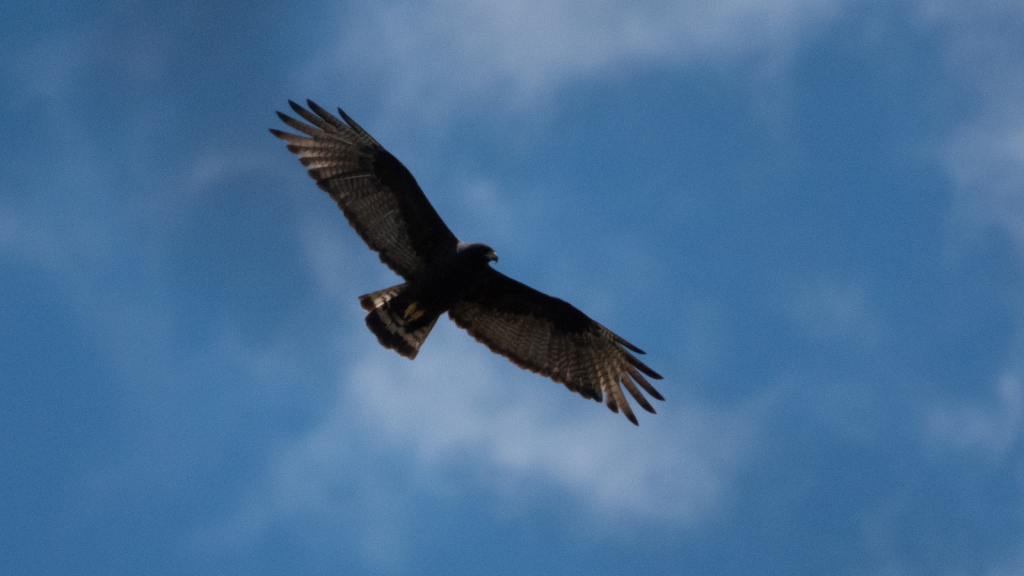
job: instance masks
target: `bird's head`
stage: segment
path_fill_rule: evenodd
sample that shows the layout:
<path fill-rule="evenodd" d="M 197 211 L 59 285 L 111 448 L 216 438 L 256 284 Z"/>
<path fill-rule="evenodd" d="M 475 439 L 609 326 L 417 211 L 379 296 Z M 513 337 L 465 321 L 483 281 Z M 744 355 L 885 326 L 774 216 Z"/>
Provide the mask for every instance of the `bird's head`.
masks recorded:
<path fill-rule="evenodd" d="M 498 261 L 498 257 L 495 251 L 487 245 L 480 243 L 460 243 L 457 250 L 460 258 L 477 261 L 483 264 Z"/>

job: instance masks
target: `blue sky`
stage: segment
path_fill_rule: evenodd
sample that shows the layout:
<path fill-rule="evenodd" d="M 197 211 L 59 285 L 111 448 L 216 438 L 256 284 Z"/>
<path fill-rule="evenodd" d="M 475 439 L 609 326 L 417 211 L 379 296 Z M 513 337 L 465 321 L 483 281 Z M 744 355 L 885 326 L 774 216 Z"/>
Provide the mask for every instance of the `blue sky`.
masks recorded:
<path fill-rule="evenodd" d="M 0 25 L 0 507 L 0 572 L 7 574 L 645 574 L 1007 575 L 1024 573 L 1024 7 L 1017 1 L 744 0 L 687 2 L 535 0 L 344 3 L 142 2 L 9 2 Z M 506 362 L 442 319 L 413 363 L 381 348 L 364 325 L 356 296 L 397 283 L 267 128 L 281 126 L 273 112 L 305 98 L 345 110 L 407 165 L 458 237 L 494 246 L 504 273 L 570 302 L 648 352 L 645 361 L 665 376 L 658 416 L 639 413 L 641 427 Z"/>

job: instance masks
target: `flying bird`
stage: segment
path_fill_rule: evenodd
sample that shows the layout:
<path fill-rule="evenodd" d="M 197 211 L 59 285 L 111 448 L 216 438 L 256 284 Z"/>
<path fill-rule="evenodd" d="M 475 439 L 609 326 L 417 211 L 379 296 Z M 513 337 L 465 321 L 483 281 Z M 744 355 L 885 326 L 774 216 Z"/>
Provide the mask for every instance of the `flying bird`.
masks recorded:
<path fill-rule="evenodd" d="M 645 353 L 566 302 L 539 292 L 496 271 L 489 264 L 499 260 L 494 250 L 481 243 L 461 243 L 443 222 L 405 166 L 339 108 L 340 119 L 308 100 L 308 110 L 289 100 L 290 107 L 305 123 L 278 111 L 279 119 L 302 135 L 271 129 L 271 133 L 287 143 L 287 149 L 297 155 L 318 186 L 335 200 L 352 227 L 387 266 L 404 279 L 404 283 L 359 297 L 360 306 L 368 312 L 365 322 L 383 346 L 413 360 L 441 314 L 447 312 L 450 319 L 493 352 L 502 355 L 520 367 L 550 378 L 588 399 L 604 402 L 613 413 L 620 410 L 633 424 L 639 425 L 619 384 L 648 412 L 656 413 L 637 385 L 657 400 L 665 400 L 645 377 L 663 378 L 630 353 Z"/>

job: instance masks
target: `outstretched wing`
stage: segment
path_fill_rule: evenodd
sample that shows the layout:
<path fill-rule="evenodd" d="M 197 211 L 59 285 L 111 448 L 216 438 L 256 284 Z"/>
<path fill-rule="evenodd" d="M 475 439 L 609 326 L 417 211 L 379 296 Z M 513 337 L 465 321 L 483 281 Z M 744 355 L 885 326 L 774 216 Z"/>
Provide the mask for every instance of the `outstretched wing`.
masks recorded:
<path fill-rule="evenodd" d="M 587 398 L 605 402 L 613 412 L 621 411 L 634 425 L 638 423 L 619 385 L 624 385 L 631 395 L 645 410 L 654 413 L 654 409 L 638 389 L 637 384 L 658 401 L 664 399 L 643 376 L 658 379 L 663 378 L 634 357 L 629 351 L 644 354 L 640 350 L 564 301 L 544 294 L 489 268 L 480 290 L 472 298 L 456 303 L 449 311 L 449 315 L 456 324 L 493 351 L 504 356 L 520 367 L 548 377 Z"/>
<path fill-rule="evenodd" d="M 287 149 L 296 154 L 318 186 L 335 200 L 351 225 L 371 249 L 379 253 L 380 260 L 408 281 L 422 274 L 431 260 L 446 251 L 454 251 L 458 241 L 433 208 L 409 171 L 394 157 L 339 108 L 343 122 L 312 102 L 306 101 L 311 112 L 289 100 L 290 107 L 309 124 L 304 123 L 280 112 L 279 116 L 284 123 L 306 136 L 298 135 L 271 129 L 272 134 L 288 143 Z"/>

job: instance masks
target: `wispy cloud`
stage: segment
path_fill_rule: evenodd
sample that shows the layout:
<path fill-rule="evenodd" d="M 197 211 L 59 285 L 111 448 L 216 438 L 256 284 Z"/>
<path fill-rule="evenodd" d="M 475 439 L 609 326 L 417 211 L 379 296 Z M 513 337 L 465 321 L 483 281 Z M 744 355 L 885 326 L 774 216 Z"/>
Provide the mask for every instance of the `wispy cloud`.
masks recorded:
<path fill-rule="evenodd" d="M 975 111 L 944 147 L 943 159 L 957 196 L 953 215 L 959 224 L 971 226 L 996 226 L 1011 237 L 1024 256 L 1024 107 L 1024 52 L 1020 45 L 1019 30 L 1024 24 L 1024 9 L 1019 3 L 996 0 L 965 5 L 936 0 L 919 2 L 921 18 L 926 25 L 943 30 L 947 37 L 947 64 L 950 71 L 976 100 Z"/>
<path fill-rule="evenodd" d="M 475 344 L 465 333 L 450 326 L 438 327 L 414 363 L 367 343 L 357 355 L 365 359 L 342 373 L 335 404 L 322 421 L 283 453 L 271 474 L 273 510 L 247 514 L 271 521 L 306 510 L 333 509 L 349 498 L 328 488 L 339 481 L 360 486 L 381 484 L 366 477 L 397 457 L 393 466 L 419 471 L 432 478 L 469 477 L 491 491 L 497 511 L 506 497 L 514 498 L 517 506 L 531 507 L 527 494 L 540 485 L 564 493 L 595 519 L 658 519 L 685 525 L 697 524 L 715 514 L 728 500 L 729 486 L 746 458 L 756 426 L 756 409 L 719 410 L 679 399 L 658 406 L 662 413 L 643 419 L 639 430 L 594 402 L 585 401 L 545 379 L 521 371 Z M 352 443 L 371 442 L 374 462 L 366 462 L 367 452 Z M 432 492 L 438 485 L 429 483 L 410 488 Z"/>
<path fill-rule="evenodd" d="M 937 0 L 919 2 L 923 23 L 944 29 L 948 35 L 947 69 L 975 96 L 976 111 L 953 135 L 942 150 L 942 159 L 953 188 L 951 216 L 954 254 L 969 252 L 979 242 L 1008 242 L 1017 252 L 1019 265 L 1024 263 L 1024 106 L 1024 59 L 1019 32 L 1024 23 L 1024 7 L 1018 2 L 997 0 L 967 4 Z M 947 398 L 929 403 L 924 410 L 923 429 L 924 444 L 930 449 L 966 455 L 978 454 L 998 463 L 1018 456 L 1024 418 L 1024 370 L 1019 360 L 1024 352 L 1024 312 L 1018 307 L 1012 311 L 1017 331 L 1007 348 L 1006 362 L 998 381 L 977 387 L 987 392 L 982 398 Z M 1021 574 L 1024 547 L 1019 547 L 1013 553 L 990 564 L 985 573 L 994 575 Z"/>
<path fill-rule="evenodd" d="M 1024 10 L 1019 3 L 994 0 L 967 5 L 936 0 L 919 2 L 921 22 L 941 30 L 947 37 L 947 68 L 975 99 L 975 111 L 953 135 L 942 150 L 941 157 L 952 184 L 954 199 L 950 214 L 954 253 L 963 253 L 980 239 L 1010 242 L 1020 256 L 1019 263 L 1024 264 L 1024 106 L 1024 54 L 1020 42 L 1020 30 L 1024 25 Z M 1011 343 L 1002 377 L 994 385 L 998 392 L 994 406 L 972 401 L 933 408 L 925 423 L 929 441 L 941 440 L 958 449 L 970 448 L 1001 455 L 1020 435 L 1022 369 L 1019 360 L 1024 340 L 1024 312 L 1018 308 L 1014 311 L 1017 333 Z M 995 235 L 979 234 L 979 230 L 999 232 Z"/>
<path fill-rule="evenodd" d="M 1021 425 L 1024 414 L 1024 389 L 1016 377 L 1008 375 L 1000 378 L 994 399 L 988 402 L 964 403 L 960 402 L 947 405 L 936 405 L 927 412 L 925 421 L 928 435 L 940 446 L 946 446 L 959 450 L 969 450 L 988 454 L 994 457 L 1002 456 L 1016 444 L 1021 432 Z"/>
<path fill-rule="evenodd" d="M 622 1 L 536 0 L 493 1 L 439 0 L 427 2 L 390 2 L 345 9 L 341 15 L 342 31 L 339 44 L 306 71 L 318 79 L 339 73 L 378 85 L 389 100 L 388 110 L 415 108 L 420 116 L 429 111 L 442 116 L 471 102 L 476 106 L 515 108 L 587 77 L 623 73 L 639 67 L 686 64 L 698 60 L 714 60 L 761 49 L 785 53 L 803 30 L 835 16 L 843 4 L 841 0 Z"/>
<path fill-rule="evenodd" d="M 823 279 L 802 284 L 792 291 L 789 310 L 795 321 L 814 337 L 823 340 L 859 344 L 871 347 L 878 344 L 884 333 L 883 327 L 877 313 L 872 310 L 866 291 L 855 283 L 827 280 Z"/>
<path fill-rule="evenodd" d="M 958 221 L 969 229 L 995 227 L 1012 239 L 1020 254 L 1024 258 L 1024 110 L 1007 110 L 995 109 L 987 112 L 973 124 L 965 128 L 949 146 L 947 153 L 947 166 L 956 186 Z M 1003 96 L 1006 97 L 1023 97 L 1024 90 Z M 1024 65 L 1019 72 L 1024 73 Z"/>
<path fill-rule="evenodd" d="M 754 425 L 739 413 L 722 412 L 677 400 L 657 416 L 644 419 L 640 430 L 633 429 L 599 405 L 582 400 L 546 380 L 515 369 L 483 350 L 467 349 L 475 344 L 460 331 L 444 330 L 416 363 L 365 362 L 354 371 L 348 391 L 352 402 L 366 418 L 367 426 L 399 445 L 407 446 L 426 464 L 451 465 L 468 454 L 482 466 L 498 470 L 505 479 L 548 482 L 572 494 L 599 516 L 602 512 L 647 517 L 660 517 L 685 523 L 697 522 L 717 506 L 735 467 L 740 462 Z"/>

